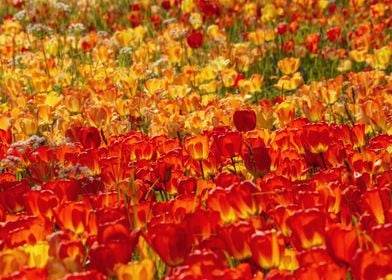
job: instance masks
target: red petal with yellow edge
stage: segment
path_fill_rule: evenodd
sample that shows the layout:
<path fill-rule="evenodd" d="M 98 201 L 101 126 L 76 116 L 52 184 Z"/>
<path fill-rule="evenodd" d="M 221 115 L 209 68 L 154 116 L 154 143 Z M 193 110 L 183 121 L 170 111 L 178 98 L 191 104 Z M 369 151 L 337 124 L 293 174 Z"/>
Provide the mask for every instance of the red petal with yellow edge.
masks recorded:
<path fill-rule="evenodd" d="M 295 248 L 300 249 L 308 249 L 315 246 L 325 245 L 325 230 L 326 218 L 324 213 L 319 210 L 315 208 L 310 208 L 312 209 L 299 210 L 286 220 L 293 233 L 292 236 L 292 244 Z"/>
<path fill-rule="evenodd" d="M 252 255 L 252 259 L 257 265 L 263 269 L 277 268 L 279 265 L 283 256 L 285 246 L 283 236 L 279 233 L 274 230 L 270 231 L 256 231 L 256 233 L 252 235 L 250 244 L 251 248 Z"/>
<path fill-rule="evenodd" d="M 184 146 L 185 150 L 187 151 L 190 157 L 197 161 L 207 159 L 209 154 L 209 139 L 207 135 L 196 135 L 198 136 L 189 137 L 185 139 Z"/>
<path fill-rule="evenodd" d="M 388 221 L 388 217 L 387 212 L 391 207 L 390 192 L 390 188 L 383 188 L 381 189 L 377 189 L 367 190 L 361 197 L 361 205 L 363 210 L 368 211 L 372 216 L 377 224 L 383 224 L 391 221 Z"/>
<path fill-rule="evenodd" d="M 234 224 L 231 224 L 222 228 L 218 232 L 218 238 L 220 238 L 224 241 L 225 245 L 225 249 L 230 256 L 237 260 L 242 260 L 248 258 L 252 255 L 250 246 L 251 237 L 255 230 L 252 225 L 244 221 L 240 221 Z"/>

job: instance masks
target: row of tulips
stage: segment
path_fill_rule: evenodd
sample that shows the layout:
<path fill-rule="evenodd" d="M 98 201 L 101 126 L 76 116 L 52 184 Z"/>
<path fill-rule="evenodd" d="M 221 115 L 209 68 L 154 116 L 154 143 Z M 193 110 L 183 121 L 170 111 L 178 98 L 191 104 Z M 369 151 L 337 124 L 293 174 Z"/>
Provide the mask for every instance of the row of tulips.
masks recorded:
<path fill-rule="evenodd" d="M 252 110 L 235 111 L 234 121 L 238 130 L 222 127 L 180 141 L 166 136 L 150 137 L 138 131 L 103 139 L 99 130 L 95 127 L 75 129 L 70 133 L 72 142 L 57 146 L 48 146 L 42 138 L 34 137 L 22 142 L 11 143 L 9 132 L 2 131 L 3 148 L 2 153 L 3 172 L 0 185 L 0 206 L 1 274 L 10 279 L 47 276 L 51 279 L 86 279 L 116 275 L 119 279 L 164 277 L 171 279 L 194 279 L 201 277 L 224 279 L 279 279 L 283 278 L 320 279 L 325 276 L 338 279 L 351 275 L 357 279 L 375 279 L 392 273 L 390 264 L 392 260 L 391 241 L 391 155 L 392 137 L 386 134 L 370 137 L 366 134 L 364 125 L 329 125 L 325 123 L 310 123 L 305 119 L 297 119 L 287 128 L 275 131 L 255 128 L 255 114 Z"/>
<path fill-rule="evenodd" d="M 305 116 L 312 121 L 363 122 L 377 132 L 390 132 L 390 121 L 384 112 L 390 112 L 391 103 L 389 99 L 391 60 L 392 51 L 389 31 L 391 26 L 390 7 L 387 2 L 351 1 L 348 7 L 324 1 L 279 1 L 274 4 L 249 1 L 142 1 L 129 7 L 129 13 L 136 18 L 159 14 L 163 21 L 159 28 L 153 28 L 146 23 L 118 26 L 112 33 L 85 27 L 80 9 L 88 15 L 90 9 L 98 10 L 98 4 L 70 1 L 69 5 L 49 2 L 28 4 L 23 1 L 13 1 L 15 13 L 6 17 L 1 26 L 0 43 L 1 76 L 0 129 L 11 130 L 16 140 L 25 140 L 33 134 L 43 135 L 53 142 L 62 142 L 66 128 L 95 126 L 103 130 L 105 137 L 125 133 L 131 129 L 143 130 L 151 135 L 197 134 L 221 125 L 232 125 L 231 115 L 236 109 L 269 97 L 295 92 L 294 100 L 281 97 L 275 105 L 267 102 L 252 107 L 258 115 L 258 128 L 284 127 L 298 115 Z M 107 6 L 100 8 L 120 12 L 115 1 L 103 1 Z M 358 70 L 376 70 L 352 74 L 347 71 Z"/>

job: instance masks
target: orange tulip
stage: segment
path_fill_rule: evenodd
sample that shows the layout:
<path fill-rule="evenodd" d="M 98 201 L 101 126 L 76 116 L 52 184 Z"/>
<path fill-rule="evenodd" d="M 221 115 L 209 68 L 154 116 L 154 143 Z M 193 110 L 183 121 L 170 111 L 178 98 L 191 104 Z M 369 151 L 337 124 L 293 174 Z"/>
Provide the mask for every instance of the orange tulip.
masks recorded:
<path fill-rule="evenodd" d="M 227 191 L 222 189 L 223 188 L 216 188 L 210 192 L 207 199 L 207 203 L 208 209 L 219 212 L 220 214 L 221 220 L 226 223 L 229 223 L 234 221 L 238 219 L 237 214 L 237 212 L 234 207 L 230 202 L 228 198 L 228 193 Z"/>
<path fill-rule="evenodd" d="M 189 137 L 185 139 L 184 146 L 185 150 L 187 151 L 191 158 L 198 161 L 207 159 L 208 158 L 209 150 L 209 139 L 207 135 L 196 135 L 198 136 Z"/>
<path fill-rule="evenodd" d="M 55 211 L 55 217 L 57 225 L 64 230 L 69 230 L 77 234 L 88 233 L 89 227 L 89 221 L 91 214 L 89 211 L 88 206 L 81 202 L 66 202 L 61 204 L 57 211 Z"/>
<path fill-rule="evenodd" d="M 288 57 L 280 60 L 279 59 L 278 66 L 279 70 L 285 75 L 290 75 L 295 73 L 298 69 L 300 65 L 300 58 Z"/>

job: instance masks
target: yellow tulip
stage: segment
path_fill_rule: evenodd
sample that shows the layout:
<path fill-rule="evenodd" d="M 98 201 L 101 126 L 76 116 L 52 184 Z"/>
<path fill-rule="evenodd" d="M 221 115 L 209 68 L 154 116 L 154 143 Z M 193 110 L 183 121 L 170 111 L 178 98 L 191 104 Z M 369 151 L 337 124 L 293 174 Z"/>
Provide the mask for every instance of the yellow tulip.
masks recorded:
<path fill-rule="evenodd" d="M 300 58 L 288 57 L 280 60 L 279 59 L 278 66 L 279 70 L 285 75 L 290 75 L 294 73 L 299 69 L 300 63 Z"/>
<path fill-rule="evenodd" d="M 154 279 L 155 269 L 155 267 L 153 261 L 149 259 L 145 259 L 139 262 L 131 262 L 127 264 L 122 264 L 116 265 L 115 270 L 117 276 L 119 280 L 137 280 L 139 279 L 150 280 Z"/>

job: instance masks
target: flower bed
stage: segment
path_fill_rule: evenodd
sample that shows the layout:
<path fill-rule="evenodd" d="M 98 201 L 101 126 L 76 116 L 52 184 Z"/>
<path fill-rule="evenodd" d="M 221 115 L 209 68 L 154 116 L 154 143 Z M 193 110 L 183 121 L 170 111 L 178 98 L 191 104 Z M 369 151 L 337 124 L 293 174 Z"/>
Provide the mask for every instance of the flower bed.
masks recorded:
<path fill-rule="evenodd" d="M 392 212 L 391 208 L 392 168 L 392 84 L 391 1 L 209 1 L 203 0 L 119 1 L 17 1 L 0 3 L 1 32 L 0 37 L 0 279 L 389 279 L 392 274 Z"/>

